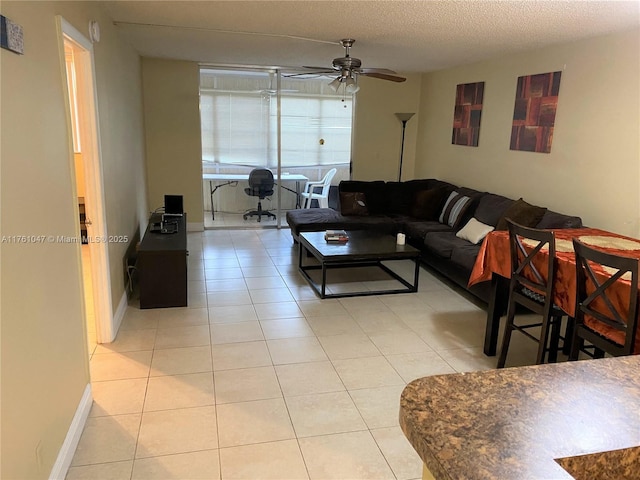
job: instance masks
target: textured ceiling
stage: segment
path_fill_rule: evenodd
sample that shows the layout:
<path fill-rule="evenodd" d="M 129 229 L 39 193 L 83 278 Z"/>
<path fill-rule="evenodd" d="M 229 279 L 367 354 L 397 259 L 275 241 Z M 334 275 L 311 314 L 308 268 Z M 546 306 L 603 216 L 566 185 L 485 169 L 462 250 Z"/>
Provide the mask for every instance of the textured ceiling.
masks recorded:
<path fill-rule="evenodd" d="M 141 55 L 220 64 L 298 67 L 303 65 L 328 66 L 333 58 L 343 56 L 344 52 L 338 43 L 341 38 L 356 38 L 351 56 L 361 58 L 364 67 L 390 68 L 399 72 L 425 72 L 473 62 L 509 53 L 630 29 L 640 25 L 640 1 L 536 1 L 404 1 L 321 1 L 309 0 L 287 1 L 115 1 L 103 2 L 122 33 Z"/>

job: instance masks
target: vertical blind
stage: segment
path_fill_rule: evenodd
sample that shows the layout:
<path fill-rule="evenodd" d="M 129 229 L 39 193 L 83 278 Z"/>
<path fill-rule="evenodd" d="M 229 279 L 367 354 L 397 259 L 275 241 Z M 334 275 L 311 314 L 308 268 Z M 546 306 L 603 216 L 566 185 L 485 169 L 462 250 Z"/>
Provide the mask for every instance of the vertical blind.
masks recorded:
<path fill-rule="evenodd" d="M 267 72 L 235 72 L 219 70 L 201 69 L 200 101 L 203 161 L 222 164 L 277 167 L 277 96 L 274 87 L 276 74 Z M 350 163 L 350 157 L 353 104 L 351 95 L 337 95 L 327 88 L 327 78 L 298 80 L 283 79 L 281 83 L 281 150 L 283 167 L 323 166 Z"/>

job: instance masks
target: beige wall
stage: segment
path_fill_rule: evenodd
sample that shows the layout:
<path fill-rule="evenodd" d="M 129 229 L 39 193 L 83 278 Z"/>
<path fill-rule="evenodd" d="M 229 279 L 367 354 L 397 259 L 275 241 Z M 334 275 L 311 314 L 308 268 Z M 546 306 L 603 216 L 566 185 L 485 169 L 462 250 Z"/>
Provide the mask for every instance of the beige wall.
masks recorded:
<path fill-rule="evenodd" d="M 394 181 L 398 179 L 402 132 L 402 124 L 395 115 L 396 112 L 417 114 L 407 122 L 406 127 L 402 174 L 403 181 L 414 177 L 414 167 L 416 136 L 419 119 L 418 111 L 420 99 L 420 74 L 403 75 L 407 77 L 407 82 L 397 83 L 364 77 L 359 78 L 360 90 L 357 94 L 353 137 L 353 167 L 352 178 L 359 180 L 383 180 Z"/>
<path fill-rule="evenodd" d="M 640 34 L 637 30 L 553 47 L 423 75 L 416 172 L 416 177 L 435 177 L 458 184 L 526 200 L 565 213 L 582 216 L 584 224 L 634 236 L 639 236 L 640 166 L 639 134 L 640 130 Z M 562 70 L 562 77 L 551 154 L 511 151 L 509 147 L 516 83 L 518 76 Z M 484 102 L 478 148 L 450 145 L 456 84 L 485 81 Z"/>
<path fill-rule="evenodd" d="M 141 64 L 139 55 L 120 38 L 118 28 L 113 25 L 110 18 L 103 16 L 100 22 L 101 32 L 101 41 L 95 45 L 95 64 L 101 136 L 102 159 L 107 228 L 110 235 L 132 238 L 138 229 L 143 234 L 147 225 L 148 211 L 145 170 L 144 122 L 142 109 Z M 114 312 L 125 293 L 124 259 L 128 243 L 109 243 L 109 260 L 111 276 L 112 303 Z M 78 19 L 77 25 L 82 32 L 88 20 Z"/>
<path fill-rule="evenodd" d="M 148 202 L 152 210 L 164 205 L 164 194 L 178 194 L 184 196 L 184 209 L 188 214 L 188 223 L 203 223 L 202 163 L 199 104 L 199 65 L 193 62 L 143 58 L 142 63 L 143 74 L 145 132 L 147 159 Z"/>
<path fill-rule="evenodd" d="M 62 15 L 84 33 L 90 19 L 99 20 L 103 38 L 95 47 L 96 70 L 109 234 L 131 235 L 138 223 L 138 213 L 142 208 L 137 192 L 145 187 L 140 181 L 143 159 L 140 98 L 139 59 L 117 36 L 116 29 L 98 6 L 91 2 L 3 2 L 0 12 L 22 26 L 25 40 L 25 55 L 0 50 L 1 86 L 1 232 L 2 236 L 23 235 L 77 235 L 78 222 L 74 183 L 74 162 L 65 115 L 66 88 L 62 76 L 55 16 Z M 1 477 L 8 479 L 33 479 L 48 478 L 89 378 L 86 332 L 83 311 L 79 244 L 33 243 L 2 243 L 1 248 L 1 410 Z M 122 265 L 116 257 L 121 246 L 110 246 L 114 303 L 123 295 Z"/>

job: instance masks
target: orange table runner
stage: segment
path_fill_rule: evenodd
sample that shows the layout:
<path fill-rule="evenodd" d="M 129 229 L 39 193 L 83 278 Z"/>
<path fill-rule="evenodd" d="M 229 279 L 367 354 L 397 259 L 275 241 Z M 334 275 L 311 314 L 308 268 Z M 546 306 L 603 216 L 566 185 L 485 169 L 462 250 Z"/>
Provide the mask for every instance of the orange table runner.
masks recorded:
<path fill-rule="evenodd" d="M 575 238 L 592 247 L 611 253 L 640 259 L 640 240 L 593 228 L 582 228 L 578 229 L 559 229 L 553 230 L 556 238 L 556 250 L 557 266 L 554 299 L 554 303 L 561 308 L 570 316 L 575 316 L 576 281 L 575 258 L 572 241 Z M 508 231 L 493 231 L 486 236 L 481 247 L 469 280 L 469 286 L 491 279 L 493 272 L 509 279 L 511 271 Z M 607 336 L 611 336 L 610 326 L 603 329 L 595 327 L 599 331 Z M 640 335 L 636 335 L 635 353 L 640 352 Z"/>

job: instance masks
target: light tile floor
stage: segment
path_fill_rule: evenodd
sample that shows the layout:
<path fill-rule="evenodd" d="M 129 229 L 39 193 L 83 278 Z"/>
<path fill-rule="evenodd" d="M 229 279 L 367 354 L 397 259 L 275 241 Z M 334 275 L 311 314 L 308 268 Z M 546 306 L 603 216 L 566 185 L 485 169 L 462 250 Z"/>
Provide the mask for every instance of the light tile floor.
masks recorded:
<path fill-rule="evenodd" d="M 319 300 L 297 271 L 297 252 L 288 230 L 214 230 L 189 234 L 189 308 L 140 310 L 135 301 L 129 306 L 115 343 L 99 345 L 92 351 L 90 363 L 94 404 L 70 469 L 67 479 L 400 479 L 420 479 L 422 462 L 404 437 L 398 423 L 399 397 L 406 383 L 421 376 L 495 368 L 496 359 L 482 355 L 485 310 L 422 268 L 419 293 Z M 339 277 L 334 289 L 377 288 L 383 280 L 374 275 L 350 271 Z M 536 344 L 519 335 L 514 335 L 508 365 L 530 364 L 534 360 Z M 411 276 L 412 266 L 407 261 L 394 267 Z"/>
<path fill-rule="evenodd" d="M 245 220 L 242 213 L 230 212 L 215 212 L 215 218 L 212 218 L 211 210 L 205 210 L 204 217 L 205 228 L 211 228 L 215 229 L 219 228 L 230 229 L 238 228 L 249 229 L 260 229 L 266 227 L 276 227 L 279 222 L 281 226 L 288 228 L 286 223 L 284 210 L 280 216 L 280 220 L 276 219 L 272 217 L 262 216 L 260 222 L 257 221 L 257 216 L 249 217 Z M 263 202 L 263 208 L 267 209 L 277 215 L 275 202 L 271 205 Z"/>

